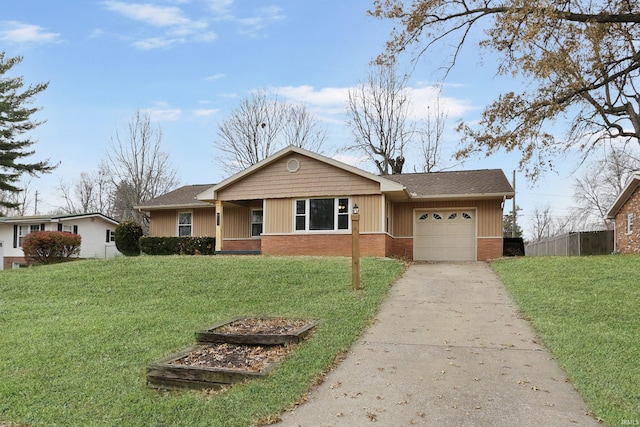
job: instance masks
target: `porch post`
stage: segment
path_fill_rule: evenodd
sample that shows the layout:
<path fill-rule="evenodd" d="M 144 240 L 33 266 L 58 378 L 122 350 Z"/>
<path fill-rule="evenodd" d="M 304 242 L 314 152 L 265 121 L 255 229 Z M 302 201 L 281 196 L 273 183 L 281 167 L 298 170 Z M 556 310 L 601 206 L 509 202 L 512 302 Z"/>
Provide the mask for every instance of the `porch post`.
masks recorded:
<path fill-rule="evenodd" d="M 360 249 L 359 222 L 360 220 L 359 209 L 356 203 L 353 208 L 353 214 L 351 215 L 352 227 L 352 288 L 356 290 L 360 289 Z"/>
<path fill-rule="evenodd" d="M 215 205 L 216 224 L 215 247 L 215 251 L 223 251 L 223 219 L 224 215 L 223 214 L 223 205 L 222 201 L 216 200 Z"/>

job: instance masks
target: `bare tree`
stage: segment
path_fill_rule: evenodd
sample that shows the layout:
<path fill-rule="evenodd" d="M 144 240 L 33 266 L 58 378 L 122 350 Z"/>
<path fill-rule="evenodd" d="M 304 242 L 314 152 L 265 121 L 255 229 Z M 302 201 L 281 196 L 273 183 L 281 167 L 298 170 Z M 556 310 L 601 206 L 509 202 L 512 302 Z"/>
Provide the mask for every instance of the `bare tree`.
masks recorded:
<path fill-rule="evenodd" d="M 577 204 L 575 211 L 584 229 L 605 229 L 609 226 L 606 216 L 614 201 L 624 188 L 633 174 L 640 169 L 640 160 L 624 149 L 618 148 L 614 148 L 603 158 L 599 159 L 588 165 L 582 177 L 574 178 L 574 200 Z"/>
<path fill-rule="evenodd" d="M 58 209 L 67 214 L 90 213 L 98 212 L 110 216 L 114 215 L 113 200 L 114 187 L 112 182 L 104 168 L 104 163 L 96 173 L 90 173 L 82 172 L 79 181 L 72 185 L 65 182 L 60 182 L 58 190 L 61 199 L 65 204 Z"/>
<path fill-rule="evenodd" d="M 406 76 L 401 77 L 396 73 L 395 64 L 374 64 L 366 81 L 349 90 L 347 110 L 348 118 L 347 122 L 352 131 L 355 141 L 349 149 L 361 152 L 368 156 L 375 164 L 380 174 L 384 175 L 401 173 L 405 162 L 404 153 L 407 144 L 413 136 L 415 130 L 414 125 L 408 122 L 410 103 L 409 93 L 406 87 Z"/>
<path fill-rule="evenodd" d="M 426 107 L 426 117 L 423 122 L 424 124 L 417 129 L 416 132 L 420 139 L 422 155 L 422 172 L 432 172 L 441 169 L 442 157 L 441 153 L 442 145 L 442 138 L 448 114 L 443 110 L 442 101 L 442 93 L 439 87 L 438 92 L 434 105 Z"/>
<path fill-rule="evenodd" d="M 34 192 L 32 186 L 32 178 L 29 178 L 16 183 L 22 189 L 18 191 L 2 190 L 0 192 L 0 199 L 8 202 L 0 206 L 0 216 L 22 216 L 34 214 L 35 216 L 37 213 L 37 191 Z"/>
<path fill-rule="evenodd" d="M 533 219 L 531 225 L 531 241 L 536 242 L 541 240 L 551 235 L 551 224 L 552 220 L 550 212 L 550 207 L 546 206 L 543 208 L 536 206 L 533 212 Z"/>
<path fill-rule="evenodd" d="M 318 124 L 305 105 L 294 105 L 279 100 L 277 96 L 271 97 L 266 90 L 252 92 L 249 97 L 242 100 L 237 108 L 219 125 L 218 137 L 213 143 L 222 154 L 217 160 L 224 170 L 230 173 L 238 172 L 257 163 L 285 146 L 293 145 L 315 151 L 319 151 L 326 137 L 326 133 Z"/>
<path fill-rule="evenodd" d="M 110 150 L 108 151 L 106 161 L 101 164 L 101 170 L 105 173 L 114 189 L 111 202 L 114 206 L 118 205 L 114 215 L 117 219 L 122 220 L 133 219 L 145 227 L 148 222 L 142 213 L 134 209 L 135 205 L 165 193 L 177 187 L 176 171 L 171 165 L 168 154 L 161 150 L 162 133 L 159 126 L 153 127 L 149 115 L 138 110 L 128 124 L 126 133 L 122 135 L 117 131 L 111 142 Z"/>
<path fill-rule="evenodd" d="M 533 213 L 533 219 L 530 227 L 531 237 L 531 241 L 534 242 L 547 238 L 574 231 L 577 222 L 575 217 L 573 215 L 563 216 L 554 216 L 549 205 L 542 208 L 535 206 Z"/>
<path fill-rule="evenodd" d="M 289 105 L 288 110 L 288 116 L 283 131 L 284 135 L 285 145 L 292 145 L 310 150 L 310 151 L 317 152 L 321 151 L 323 145 L 326 139 L 326 129 L 320 127 L 319 123 L 314 117 L 305 104 Z"/>

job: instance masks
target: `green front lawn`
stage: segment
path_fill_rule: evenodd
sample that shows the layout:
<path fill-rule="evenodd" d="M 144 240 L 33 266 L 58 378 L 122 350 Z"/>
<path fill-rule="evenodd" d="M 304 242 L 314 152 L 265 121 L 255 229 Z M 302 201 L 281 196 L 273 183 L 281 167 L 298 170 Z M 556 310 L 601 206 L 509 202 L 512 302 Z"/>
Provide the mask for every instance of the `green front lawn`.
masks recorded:
<path fill-rule="evenodd" d="M 595 415 L 610 425 L 640 425 L 640 256 L 600 256 L 596 257 L 532 257 L 495 261 L 493 265 L 519 306 L 566 372 Z"/>
<path fill-rule="evenodd" d="M 0 272 L 0 425 L 113 426 L 117 425 L 212 426 L 248 426 L 277 415 L 292 404 L 335 359 L 342 352 L 346 351 L 371 320 L 390 285 L 402 272 L 402 264 L 396 260 L 362 259 L 363 290 L 351 290 L 351 263 L 347 258 L 215 257 L 146 257 L 83 261 L 19 270 Z M 188 391 L 158 391 L 145 386 L 145 369 L 148 364 L 193 344 L 195 331 L 236 316 L 242 315 L 299 317 L 319 319 L 321 323 L 312 337 L 266 378 L 245 383 L 218 394 Z"/>

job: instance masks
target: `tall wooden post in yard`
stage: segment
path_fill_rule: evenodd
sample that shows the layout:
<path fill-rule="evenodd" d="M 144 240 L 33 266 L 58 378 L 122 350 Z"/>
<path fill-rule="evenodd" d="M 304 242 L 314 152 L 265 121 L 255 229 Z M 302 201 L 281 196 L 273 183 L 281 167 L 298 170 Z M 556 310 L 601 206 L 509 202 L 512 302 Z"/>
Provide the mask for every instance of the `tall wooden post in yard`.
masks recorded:
<path fill-rule="evenodd" d="M 354 290 L 360 289 L 360 257 L 359 226 L 359 218 L 360 220 L 359 209 L 356 203 L 353 208 L 353 214 L 351 215 L 352 227 L 352 286 Z"/>

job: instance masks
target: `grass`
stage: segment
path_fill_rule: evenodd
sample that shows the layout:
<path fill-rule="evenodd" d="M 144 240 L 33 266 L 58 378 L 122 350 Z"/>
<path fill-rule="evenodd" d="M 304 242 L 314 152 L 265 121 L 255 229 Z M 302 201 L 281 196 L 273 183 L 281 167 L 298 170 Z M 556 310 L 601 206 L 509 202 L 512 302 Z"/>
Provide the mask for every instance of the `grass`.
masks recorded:
<path fill-rule="evenodd" d="M 86 261 L 0 272 L 0 424 L 20 425 L 107 426 L 119 425 L 212 426 L 248 426 L 275 417 L 299 398 L 342 352 L 346 351 L 371 320 L 390 285 L 402 272 L 402 264 L 394 260 L 362 259 L 362 291 L 351 290 L 351 263 L 347 258 L 175 257 L 124 258 Z M 168 392 L 151 389 L 145 385 L 145 369 L 148 364 L 193 344 L 195 331 L 236 316 L 313 317 L 322 321 L 313 336 L 267 377 L 238 385 L 218 394 L 189 391 Z"/>
<path fill-rule="evenodd" d="M 502 260 L 493 263 L 493 267 L 512 294 L 515 300 L 567 374 L 594 414 L 608 425 L 638 425 L 640 421 L 640 304 L 640 256 L 602 256 L 598 257 L 536 257 Z"/>

